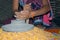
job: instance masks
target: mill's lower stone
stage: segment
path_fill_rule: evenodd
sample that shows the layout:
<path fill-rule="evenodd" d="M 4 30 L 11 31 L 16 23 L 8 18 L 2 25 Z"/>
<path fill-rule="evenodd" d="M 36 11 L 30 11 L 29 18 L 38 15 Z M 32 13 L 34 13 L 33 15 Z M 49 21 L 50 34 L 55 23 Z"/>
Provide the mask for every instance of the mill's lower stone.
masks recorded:
<path fill-rule="evenodd" d="M 30 30 L 34 28 L 35 27 L 31 24 L 24 23 L 26 22 L 23 20 L 12 20 L 10 24 L 4 25 L 3 24 L 2 29 L 5 31 L 16 32 L 22 32 Z"/>

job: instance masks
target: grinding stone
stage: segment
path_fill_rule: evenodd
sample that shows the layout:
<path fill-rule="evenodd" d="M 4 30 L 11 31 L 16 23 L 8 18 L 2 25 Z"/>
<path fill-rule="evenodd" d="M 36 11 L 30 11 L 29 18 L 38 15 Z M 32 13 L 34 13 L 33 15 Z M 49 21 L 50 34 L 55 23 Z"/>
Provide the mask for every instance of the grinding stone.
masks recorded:
<path fill-rule="evenodd" d="M 22 20 L 13 20 L 12 19 L 11 24 L 3 25 L 2 28 L 4 31 L 15 32 L 22 32 L 30 30 L 34 28 L 34 25 L 25 23 L 26 22 L 22 22 L 25 20 L 20 21 Z"/>

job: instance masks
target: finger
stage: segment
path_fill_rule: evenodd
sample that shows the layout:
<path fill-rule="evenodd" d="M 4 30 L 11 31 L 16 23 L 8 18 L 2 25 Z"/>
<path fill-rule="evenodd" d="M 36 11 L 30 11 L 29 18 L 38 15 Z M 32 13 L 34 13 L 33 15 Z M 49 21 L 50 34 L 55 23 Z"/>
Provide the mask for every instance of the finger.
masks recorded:
<path fill-rule="evenodd" d="M 19 15 L 21 16 L 17 16 L 18 19 L 25 19 L 25 16 Z"/>
<path fill-rule="evenodd" d="M 23 10 L 25 11 L 21 11 L 22 14 L 29 14 L 29 11 Z"/>
<path fill-rule="evenodd" d="M 21 13 L 19 12 L 15 12 L 16 15 L 19 15 Z"/>

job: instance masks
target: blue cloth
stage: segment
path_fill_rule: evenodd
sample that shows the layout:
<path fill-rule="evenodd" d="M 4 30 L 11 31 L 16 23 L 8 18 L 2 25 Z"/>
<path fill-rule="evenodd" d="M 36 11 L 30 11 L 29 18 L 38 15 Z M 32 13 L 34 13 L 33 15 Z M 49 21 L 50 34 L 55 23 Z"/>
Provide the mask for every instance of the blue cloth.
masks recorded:
<path fill-rule="evenodd" d="M 20 5 L 23 6 L 25 5 L 24 0 L 19 0 Z"/>

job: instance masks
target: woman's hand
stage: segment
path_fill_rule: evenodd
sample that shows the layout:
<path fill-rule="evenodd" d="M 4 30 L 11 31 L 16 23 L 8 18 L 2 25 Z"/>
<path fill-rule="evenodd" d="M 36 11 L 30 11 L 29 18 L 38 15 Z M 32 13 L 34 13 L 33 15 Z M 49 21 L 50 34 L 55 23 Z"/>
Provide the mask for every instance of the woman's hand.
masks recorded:
<path fill-rule="evenodd" d="M 31 3 L 27 4 L 25 4 L 23 8 L 23 10 L 31 11 L 32 10 L 31 7 Z"/>
<path fill-rule="evenodd" d="M 29 13 L 30 15 L 29 11 L 23 11 L 19 12 L 15 12 L 16 16 L 15 14 L 16 19 L 24 20 L 29 18 Z"/>
<path fill-rule="evenodd" d="M 17 12 L 15 12 L 16 16 L 15 15 L 16 18 L 22 20 L 20 19 L 24 20 L 29 18 L 30 17 L 29 14 L 30 16 L 31 7 L 31 3 L 29 4 L 24 5 L 24 7 L 23 11 Z"/>

